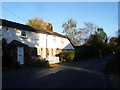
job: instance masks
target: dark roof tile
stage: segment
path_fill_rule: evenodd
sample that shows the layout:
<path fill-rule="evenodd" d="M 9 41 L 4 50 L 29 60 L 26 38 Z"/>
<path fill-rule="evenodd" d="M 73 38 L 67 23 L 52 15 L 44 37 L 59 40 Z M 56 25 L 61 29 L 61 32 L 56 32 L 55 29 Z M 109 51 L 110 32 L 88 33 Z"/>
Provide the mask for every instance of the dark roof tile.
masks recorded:
<path fill-rule="evenodd" d="M 39 33 L 50 34 L 48 35 L 53 35 L 65 38 L 68 38 L 66 37 L 65 36 L 60 34 L 56 32 L 52 32 L 43 30 L 38 30 L 30 26 L 18 23 L 6 20 L 2 19 L 0 19 L 0 25 L 4 26 L 18 29 L 28 31 Z"/>

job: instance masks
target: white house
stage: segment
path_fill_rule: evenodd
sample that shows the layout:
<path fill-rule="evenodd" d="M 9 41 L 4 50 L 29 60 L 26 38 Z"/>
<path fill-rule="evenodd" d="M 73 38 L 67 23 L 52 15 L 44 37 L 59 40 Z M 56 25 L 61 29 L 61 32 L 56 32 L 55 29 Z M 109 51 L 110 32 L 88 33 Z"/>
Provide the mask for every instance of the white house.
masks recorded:
<path fill-rule="evenodd" d="M 63 51 L 61 50 L 69 50 L 74 49 L 73 45 L 70 43 L 69 39 L 62 35 L 55 32 L 50 32 L 42 30 L 37 30 L 29 26 L 6 20 L 0 19 L 2 20 L 2 24 L 0 25 L 0 29 L 2 33 L 2 39 L 3 37 L 5 41 L 6 40 L 7 43 L 9 48 L 9 52 L 10 56 L 14 56 L 14 59 L 21 64 L 24 64 L 25 62 L 26 56 L 27 58 L 26 48 L 32 48 L 38 57 L 42 59 L 48 60 L 50 64 L 54 63 L 58 63 L 59 61 L 59 57 L 56 57 L 55 55 L 61 52 Z M 35 56 L 34 54 L 33 56 Z"/>

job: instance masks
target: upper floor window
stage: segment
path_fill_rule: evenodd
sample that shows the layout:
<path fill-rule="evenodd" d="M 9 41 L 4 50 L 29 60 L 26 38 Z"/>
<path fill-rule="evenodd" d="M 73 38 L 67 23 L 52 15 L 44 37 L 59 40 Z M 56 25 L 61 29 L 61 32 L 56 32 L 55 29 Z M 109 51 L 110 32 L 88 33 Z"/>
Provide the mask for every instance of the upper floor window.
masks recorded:
<path fill-rule="evenodd" d="M 26 31 L 21 31 L 21 36 L 20 37 L 24 39 L 28 39 L 27 34 L 26 36 Z"/>
<path fill-rule="evenodd" d="M 25 36 L 26 38 L 26 33 L 27 32 L 23 31 L 21 32 L 21 36 Z"/>

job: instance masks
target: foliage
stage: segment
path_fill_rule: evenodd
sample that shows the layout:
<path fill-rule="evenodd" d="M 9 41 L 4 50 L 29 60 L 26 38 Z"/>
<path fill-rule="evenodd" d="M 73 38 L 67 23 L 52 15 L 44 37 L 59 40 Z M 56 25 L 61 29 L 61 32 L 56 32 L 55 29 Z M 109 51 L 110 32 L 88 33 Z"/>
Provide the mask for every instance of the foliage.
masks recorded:
<path fill-rule="evenodd" d="M 46 23 L 43 19 L 35 17 L 35 18 L 29 20 L 27 24 L 28 25 L 38 30 L 43 30 L 52 31 L 53 28 L 51 23 Z"/>
<path fill-rule="evenodd" d="M 103 28 L 99 28 L 93 33 L 95 34 L 91 34 L 87 41 L 84 45 L 75 47 L 76 51 L 75 52 L 75 59 L 73 60 L 79 61 L 79 60 L 93 57 L 102 56 L 108 54 L 106 53 L 111 53 L 112 49 L 111 45 L 107 43 L 107 35 L 104 31 Z"/>
<path fill-rule="evenodd" d="M 98 56 L 99 52 L 98 54 L 98 50 L 93 46 L 95 45 L 86 46 L 88 45 L 82 45 L 84 46 L 79 46 L 75 47 L 76 50 L 75 55 L 75 59 L 73 60 L 78 61 L 84 59 Z"/>
<path fill-rule="evenodd" d="M 40 67 L 49 66 L 49 62 L 44 60 L 31 60 L 30 62 L 26 64 L 28 67 Z"/>
<path fill-rule="evenodd" d="M 116 40 L 117 44 L 116 49 L 115 47 L 116 58 L 119 60 L 120 60 L 120 35 Z M 119 61 L 119 62 L 120 62 L 120 61 Z"/>
<path fill-rule="evenodd" d="M 107 36 L 107 35 L 104 30 L 103 28 L 98 28 L 96 32 L 95 30 L 95 35 L 98 37 L 98 41 L 102 43 L 106 43 L 108 39 Z"/>
<path fill-rule="evenodd" d="M 84 40 L 85 42 L 91 33 L 92 34 L 93 31 L 97 29 L 96 28 L 95 25 L 89 22 L 85 22 L 84 25 L 85 23 L 85 28 L 77 28 L 77 22 L 76 21 L 72 19 L 68 19 L 68 21 L 62 25 L 63 29 L 63 34 L 64 32 L 66 36 L 70 39 L 73 44 L 73 45 L 78 46 L 82 44 Z"/>
<path fill-rule="evenodd" d="M 49 62 L 46 60 L 42 60 L 37 56 L 36 52 L 36 48 L 27 48 L 26 53 L 27 57 L 26 62 L 25 64 L 29 67 L 38 67 L 49 66 Z M 28 59 L 28 57 L 29 57 L 29 58 Z"/>
<path fill-rule="evenodd" d="M 96 30 L 94 34 L 91 34 L 91 35 L 88 40 L 87 43 L 94 44 L 99 44 L 99 43 L 103 44 L 107 42 L 108 38 L 107 39 L 107 35 L 104 31 L 103 28 L 98 28 L 97 31 Z"/>
<path fill-rule="evenodd" d="M 84 29 L 83 27 L 83 35 L 82 36 L 84 37 L 82 37 L 84 40 L 85 43 L 89 38 L 90 34 L 91 36 L 92 34 L 97 28 L 98 27 L 94 25 L 94 24 L 90 22 L 86 22 L 84 23 L 85 27 Z"/>
<path fill-rule="evenodd" d="M 74 50 L 69 50 L 71 51 L 64 51 L 57 55 L 58 56 L 60 57 L 60 61 L 63 62 L 72 62 L 74 60 L 75 52 Z"/>
<path fill-rule="evenodd" d="M 95 30 L 95 33 L 90 36 L 86 43 L 89 43 L 90 45 L 94 45 L 96 49 L 97 48 L 99 51 L 100 58 L 103 54 L 103 50 L 104 52 L 105 45 L 107 42 L 108 41 L 107 34 L 105 33 L 103 28 L 98 28 L 96 32 Z"/>
<path fill-rule="evenodd" d="M 116 55 L 116 56 L 120 61 L 120 46 L 117 46 L 115 51 Z"/>
<path fill-rule="evenodd" d="M 106 43 L 105 45 L 104 43 L 104 47 L 102 53 L 103 51 L 103 55 L 107 55 L 111 53 L 113 53 L 113 51 L 112 47 L 110 43 Z"/>
<path fill-rule="evenodd" d="M 114 37 L 110 38 L 110 40 L 109 44 L 111 45 L 113 53 L 114 52 L 115 52 L 117 45 L 117 37 Z"/>
<path fill-rule="evenodd" d="M 110 60 L 106 66 L 105 67 L 105 72 L 109 74 L 113 74 L 118 75 L 120 76 L 120 70 L 119 72 L 120 68 L 119 65 L 120 67 L 120 37 L 112 37 L 110 40 L 109 46 L 110 45 L 112 49 L 112 53 L 114 50 L 115 54 L 115 58 Z"/>
<path fill-rule="evenodd" d="M 77 28 L 77 22 L 72 19 L 69 19 L 69 20 L 61 26 L 64 28 L 63 33 L 65 33 L 67 37 L 71 40 L 71 42 L 75 45 L 79 43 L 80 43 L 79 37 L 80 39 L 81 37 L 81 32 L 78 32 L 76 26 Z M 78 35 L 76 35 L 77 33 Z M 80 34 L 78 34 L 78 33 L 79 33 Z"/>

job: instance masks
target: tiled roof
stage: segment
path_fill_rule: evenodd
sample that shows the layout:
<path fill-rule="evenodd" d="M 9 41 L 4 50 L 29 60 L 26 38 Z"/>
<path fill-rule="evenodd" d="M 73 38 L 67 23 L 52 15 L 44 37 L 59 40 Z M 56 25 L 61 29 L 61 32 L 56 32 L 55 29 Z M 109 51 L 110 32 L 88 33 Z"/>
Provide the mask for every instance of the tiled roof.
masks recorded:
<path fill-rule="evenodd" d="M 11 47 L 19 47 L 17 46 L 22 47 L 27 47 L 29 46 L 16 40 L 14 40 L 8 45 Z"/>
<path fill-rule="evenodd" d="M 4 26 L 18 29 L 22 30 L 29 31 L 33 32 L 46 34 L 53 35 L 60 37 L 66 38 L 68 37 L 64 37 L 66 36 L 60 34 L 56 32 L 52 32 L 43 30 L 38 30 L 30 26 L 18 23 L 6 20 L 2 19 L 0 19 L 0 25 Z"/>

